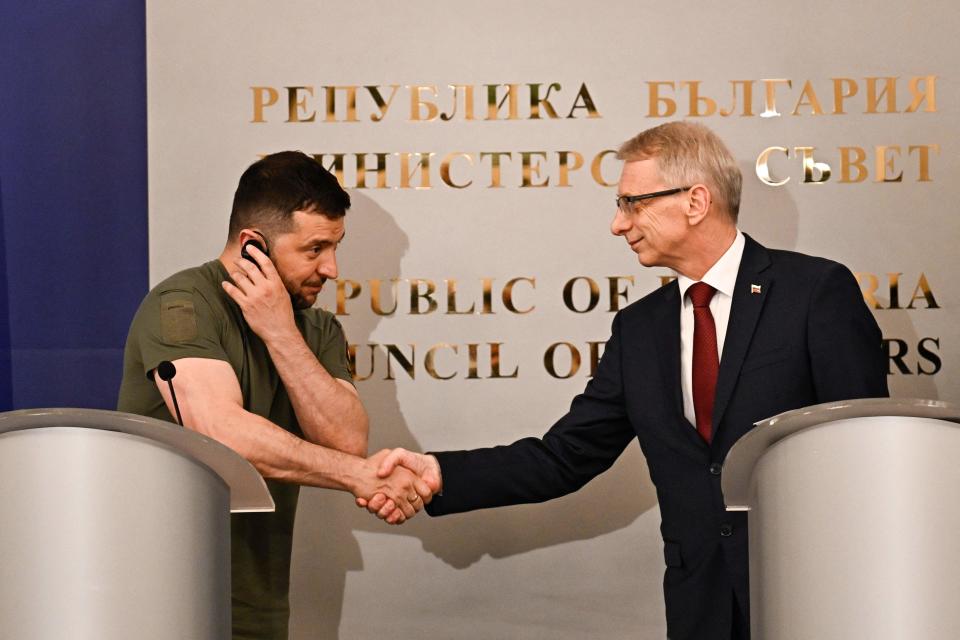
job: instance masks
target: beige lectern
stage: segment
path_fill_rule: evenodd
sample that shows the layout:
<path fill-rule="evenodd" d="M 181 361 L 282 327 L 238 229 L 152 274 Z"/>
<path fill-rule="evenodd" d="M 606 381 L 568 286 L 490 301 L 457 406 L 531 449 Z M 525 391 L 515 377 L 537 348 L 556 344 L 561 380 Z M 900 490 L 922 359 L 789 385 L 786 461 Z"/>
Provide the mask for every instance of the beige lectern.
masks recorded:
<path fill-rule="evenodd" d="M 785 413 L 760 423 L 731 449 L 724 464 L 722 486 L 728 510 L 748 510 L 752 638 L 763 640 L 937 640 L 960 639 L 960 423 L 960 408 L 947 403 L 924 400 L 869 399 L 819 405 Z"/>
<path fill-rule="evenodd" d="M 221 444 L 170 423 L 118 412 L 77 409 L 34 409 L 0 414 L 0 637 L 21 640 L 111 640 L 228 639 L 230 635 L 230 511 L 273 511 L 274 504 L 261 476 L 248 462 Z"/>

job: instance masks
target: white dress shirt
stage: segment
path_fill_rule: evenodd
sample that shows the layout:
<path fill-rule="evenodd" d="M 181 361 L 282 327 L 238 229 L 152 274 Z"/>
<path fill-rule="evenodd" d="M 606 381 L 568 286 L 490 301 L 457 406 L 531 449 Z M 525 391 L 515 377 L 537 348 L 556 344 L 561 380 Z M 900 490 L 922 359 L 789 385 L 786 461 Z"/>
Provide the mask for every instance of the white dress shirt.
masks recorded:
<path fill-rule="evenodd" d="M 730 313 L 733 293 L 745 243 L 744 235 L 738 229 L 735 239 L 729 248 L 704 275 L 701 281 L 717 289 L 709 304 L 709 308 L 714 319 L 717 335 L 718 361 L 722 361 L 723 349 Z M 681 303 L 681 381 L 684 415 L 695 429 L 696 421 L 692 390 L 692 370 L 694 323 L 693 304 L 685 295 L 687 291 L 696 281 L 678 274 L 678 281 Z"/>

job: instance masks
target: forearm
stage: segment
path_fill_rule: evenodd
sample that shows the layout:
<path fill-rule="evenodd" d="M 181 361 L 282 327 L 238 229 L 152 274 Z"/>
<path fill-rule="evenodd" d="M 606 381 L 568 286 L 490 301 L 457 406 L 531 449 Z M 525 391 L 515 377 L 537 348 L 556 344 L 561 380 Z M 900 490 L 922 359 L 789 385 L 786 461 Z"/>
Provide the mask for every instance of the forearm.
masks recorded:
<path fill-rule="evenodd" d="M 303 485 L 349 491 L 355 494 L 358 487 L 358 478 L 366 461 L 362 458 L 310 443 L 297 437 L 264 418 L 248 412 L 237 406 L 223 406 L 216 410 L 215 415 L 185 417 L 185 424 L 231 448 L 251 463 L 265 478 Z"/>
<path fill-rule="evenodd" d="M 307 439 L 316 444 L 359 456 L 366 456 L 368 431 L 368 418 L 358 397 L 324 369 L 298 332 L 271 339 L 266 343 L 272 359 L 283 382 L 301 427 Z"/>

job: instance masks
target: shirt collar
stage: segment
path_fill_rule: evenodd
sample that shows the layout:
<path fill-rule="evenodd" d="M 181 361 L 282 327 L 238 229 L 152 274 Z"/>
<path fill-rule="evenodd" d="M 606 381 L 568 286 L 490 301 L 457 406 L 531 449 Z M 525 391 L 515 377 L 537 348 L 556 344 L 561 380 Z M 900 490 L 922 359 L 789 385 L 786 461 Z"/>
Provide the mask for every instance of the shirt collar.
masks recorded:
<path fill-rule="evenodd" d="M 701 281 L 710 285 L 719 292 L 732 297 L 741 260 L 745 245 L 745 239 L 743 234 L 738 228 L 734 241 L 726 251 L 703 276 Z M 681 299 L 686 304 L 685 292 L 697 281 L 678 273 L 678 282 Z"/>

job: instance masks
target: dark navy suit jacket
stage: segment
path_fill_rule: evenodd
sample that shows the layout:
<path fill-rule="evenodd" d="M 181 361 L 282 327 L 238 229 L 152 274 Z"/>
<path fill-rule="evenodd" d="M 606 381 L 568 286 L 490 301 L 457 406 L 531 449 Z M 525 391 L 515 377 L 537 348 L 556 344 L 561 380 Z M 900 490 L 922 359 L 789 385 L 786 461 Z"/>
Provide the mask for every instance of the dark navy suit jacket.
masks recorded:
<path fill-rule="evenodd" d="M 680 381 L 680 302 L 677 282 L 664 286 L 618 312 L 596 374 L 565 415 L 541 438 L 525 438 L 510 445 L 477 450 L 437 453 L 444 481 L 443 494 L 435 497 L 427 509 L 431 516 L 513 504 L 540 502 L 573 492 L 610 466 L 634 437 L 640 442 L 659 500 L 665 561 L 664 589 L 669 637 L 675 640 L 722 640 L 730 636 L 733 606 L 738 606 L 749 621 L 747 526 L 745 513 L 726 513 L 721 490 L 721 465 L 731 446 L 760 420 L 787 410 L 830 401 L 887 395 L 886 365 L 878 326 L 864 302 L 858 285 L 848 268 L 830 260 L 765 248 L 747 236 L 737 278 L 720 366 L 713 417 L 714 440 L 708 445 L 684 417 Z"/>

